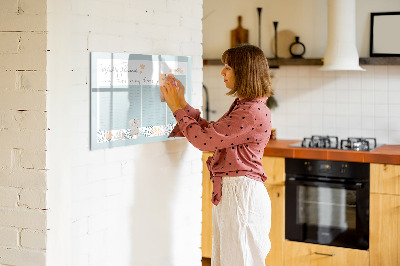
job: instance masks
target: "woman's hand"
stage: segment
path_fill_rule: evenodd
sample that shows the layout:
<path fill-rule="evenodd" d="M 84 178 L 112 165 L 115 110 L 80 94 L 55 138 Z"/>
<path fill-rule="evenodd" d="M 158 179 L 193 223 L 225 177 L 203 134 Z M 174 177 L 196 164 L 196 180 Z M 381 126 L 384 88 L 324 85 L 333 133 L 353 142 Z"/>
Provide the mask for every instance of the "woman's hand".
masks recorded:
<path fill-rule="evenodd" d="M 164 95 L 166 103 L 173 113 L 177 110 L 180 109 L 184 109 L 186 106 L 186 102 L 184 98 L 184 88 L 182 84 L 177 79 L 172 76 L 168 75 L 167 79 L 165 83 L 161 88 L 162 91 Z M 183 92 L 183 97 L 182 95 Z"/>
<path fill-rule="evenodd" d="M 178 90 L 178 94 L 180 105 L 184 108 L 186 107 L 187 103 L 185 99 L 185 89 L 183 85 L 179 80 L 175 78 L 173 74 L 168 74 L 167 79 L 168 80 L 170 80 L 172 82 L 176 82 L 177 87 L 179 88 Z"/>

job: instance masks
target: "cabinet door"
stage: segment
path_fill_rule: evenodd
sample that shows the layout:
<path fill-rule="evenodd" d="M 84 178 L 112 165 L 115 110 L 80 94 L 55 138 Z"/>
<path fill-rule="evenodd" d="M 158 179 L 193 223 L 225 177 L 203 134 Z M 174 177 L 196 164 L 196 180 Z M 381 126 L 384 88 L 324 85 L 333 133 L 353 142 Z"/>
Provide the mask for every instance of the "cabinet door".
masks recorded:
<path fill-rule="evenodd" d="M 370 199 L 370 254 L 371 266 L 389 266 L 400 265 L 400 196 L 394 195 L 371 194 Z"/>
<path fill-rule="evenodd" d="M 281 157 L 276 157 L 264 156 L 262 159 L 263 168 L 268 178 L 267 179 L 265 183 L 267 184 L 280 185 L 284 185 L 285 183 L 285 158 Z"/>
<path fill-rule="evenodd" d="M 206 162 L 209 156 L 213 156 L 211 152 L 204 152 L 202 157 L 203 165 L 203 179 L 202 184 L 203 188 L 202 197 L 202 241 L 201 239 L 202 245 L 202 257 L 211 258 L 212 250 L 212 205 L 211 201 L 212 191 L 212 184 L 210 181 L 210 177 L 208 169 L 206 165 Z"/>
<path fill-rule="evenodd" d="M 265 184 L 271 201 L 272 212 L 271 213 L 271 230 L 269 236 L 271 243 L 271 249 L 266 258 L 266 266 L 276 266 L 283 265 L 284 236 L 285 231 L 284 222 L 285 213 L 284 210 L 285 201 L 284 186 L 277 186 Z"/>
<path fill-rule="evenodd" d="M 371 193 L 380 193 L 396 195 L 400 195 L 400 165 L 380 164 L 370 164 L 370 189 Z"/>
<path fill-rule="evenodd" d="M 320 245 L 289 241 L 285 241 L 285 266 L 365 266 L 369 265 L 369 255 L 368 251 L 336 247 Z"/>

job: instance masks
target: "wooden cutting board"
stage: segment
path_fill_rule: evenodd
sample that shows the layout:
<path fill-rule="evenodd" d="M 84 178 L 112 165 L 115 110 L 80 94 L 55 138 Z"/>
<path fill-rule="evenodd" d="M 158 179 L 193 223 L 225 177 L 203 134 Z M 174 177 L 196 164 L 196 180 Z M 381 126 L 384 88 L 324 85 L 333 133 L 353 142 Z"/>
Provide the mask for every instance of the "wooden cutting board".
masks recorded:
<path fill-rule="evenodd" d="M 238 27 L 235 29 L 231 31 L 231 48 L 235 47 L 239 44 L 241 44 L 248 43 L 249 37 L 249 31 L 241 26 L 242 17 L 240 16 L 238 16 Z"/>

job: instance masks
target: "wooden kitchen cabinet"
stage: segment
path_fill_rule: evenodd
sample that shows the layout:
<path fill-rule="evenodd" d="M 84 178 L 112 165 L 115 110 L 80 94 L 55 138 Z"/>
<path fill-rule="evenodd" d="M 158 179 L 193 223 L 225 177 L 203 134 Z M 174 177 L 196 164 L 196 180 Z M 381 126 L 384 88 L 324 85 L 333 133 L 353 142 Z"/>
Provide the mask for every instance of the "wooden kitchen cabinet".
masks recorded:
<path fill-rule="evenodd" d="M 285 180 L 285 158 L 281 157 L 274 157 L 264 156 L 262 159 L 263 168 L 268 178 L 265 183 L 271 202 L 271 230 L 269 235 L 271 243 L 271 249 L 266 259 L 266 266 L 272 266 L 283 265 L 284 236 L 285 234 L 285 187 L 284 188 Z"/>
<path fill-rule="evenodd" d="M 210 180 L 210 175 L 206 163 L 208 157 L 214 154 L 210 152 L 204 152 L 202 156 L 203 166 L 203 179 L 202 184 L 203 188 L 202 197 L 202 230 L 201 241 L 202 257 L 211 258 L 212 252 L 212 207 L 213 205 L 211 201 L 212 191 L 212 183 Z"/>
<path fill-rule="evenodd" d="M 378 164 L 370 163 L 370 189 L 371 193 L 378 193 L 396 195 L 400 195 L 400 165 L 382 164 Z"/>
<path fill-rule="evenodd" d="M 284 264 L 286 266 L 353 266 L 365 266 L 369 265 L 369 255 L 368 251 L 345 248 L 313 244 L 290 241 L 286 240 L 284 244 L 284 251 L 285 255 Z"/>
<path fill-rule="evenodd" d="M 284 223 L 284 183 L 285 179 L 284 168 L 285 159 L 282 157 L 263 157 L 262 161 L 266 175 L 269 177 L 265 183 L 266 187 L 271 200 L 272 210 L 272 216 L 270 238 L 272 247 L 266 259 L 266 266 L 276 266 L 283 265 Z M 207 167 L 206 162 L 209 156 L 213 156 L 211 152 L 205 152 L 203 155 L 203 183 L 202 206 L 202 257 L 210 258 L 212 254 L 212 205 L 211 201 L 212 189 L 212 185 Z"/>
<path fill-rule="evenodd" d="M 374 194 L 376 193 L 370 195 L 370 256 L 371 266 L 391 266 L 400 265 L 400 196 L 394 195 Z"/>
<path fill-rule="evenodd" d="M 285 190 L 284 186 L 271 185 L 265 184 L 271 201 L 271 228 L 269 236 L 271 243 L 271 249 L 268 254 L 266 258 L 266 266 L 272 266 L 283 265 L 283 254 L 284 246 L 285 224 L 284 220 L 285 214 L 284 212 L 285 208 L 284 203 L 285 193 L 284 195 Z"/>
<path fill-rule="evenodd" d="M 400 183 L 400 165 L 378 164 L 370 164 L 371 172 L 370 176 L 371 182 L 370 209 L 370 266 L 383 266 L 400 265 Z"/>

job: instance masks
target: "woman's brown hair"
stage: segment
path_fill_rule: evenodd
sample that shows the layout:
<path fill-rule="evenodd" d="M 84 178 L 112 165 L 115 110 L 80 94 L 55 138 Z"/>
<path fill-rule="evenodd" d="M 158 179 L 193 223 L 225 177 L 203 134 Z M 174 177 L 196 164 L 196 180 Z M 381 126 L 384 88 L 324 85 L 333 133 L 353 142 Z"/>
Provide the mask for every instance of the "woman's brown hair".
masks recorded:
<path fill-rule="evenodd" d="M 251 45 L 241 45 L 234 48 L 231 48 L 225 51 L 222 56 L 222 62 L 233 69 L 235 76 L 235 83 L 234 88 L 229 91 L 226 95 L 233 95 L 240 98 L 250 98 L 252 99 L 262 97 L 268 97 L 273 95 L 269 70 L 268 62 L 262 50 L 255 46 Z"/>

